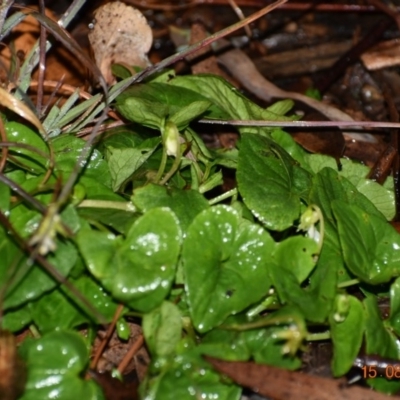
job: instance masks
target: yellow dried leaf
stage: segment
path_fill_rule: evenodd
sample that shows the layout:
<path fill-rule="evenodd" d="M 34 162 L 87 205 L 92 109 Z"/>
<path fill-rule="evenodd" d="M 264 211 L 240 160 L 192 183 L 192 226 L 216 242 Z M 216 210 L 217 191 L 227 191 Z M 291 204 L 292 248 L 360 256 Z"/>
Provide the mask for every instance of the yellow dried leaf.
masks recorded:
<path fill-rule="evenodd" d="M 143 68 L 149 65 L 147 54 L 151 47 L 152 43 L 152 33 L 151 29 L 142 13 L 138 10 L 121 2 L 117 1 L 106 4 L 95 11 L 95 19 L 92 30 L 89 34 L 89 38 L 93 51 L 96 63 L 108 84 L 115 82 L 111 72 L 111 65 L 115 63 L 122 63 Z"/>
<path fill-rule="evenodd" d="M 21 101 L 16 98 L 11 94 L 2 88 L 0 86 L 0 105 L 1 105 L 16 113 L 21 117 L 25 119 L 35 126 L 44 137 L 47 135 L 40 121 L 32 110 Z"/>

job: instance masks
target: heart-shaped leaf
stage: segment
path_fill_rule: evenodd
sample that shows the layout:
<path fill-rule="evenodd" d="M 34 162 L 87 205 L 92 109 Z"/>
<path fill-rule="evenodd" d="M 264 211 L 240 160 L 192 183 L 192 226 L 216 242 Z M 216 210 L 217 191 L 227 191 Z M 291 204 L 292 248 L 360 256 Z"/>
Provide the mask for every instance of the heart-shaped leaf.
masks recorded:
<path fill-rule="evenodd" d="M 95 231 L 87 229 L 81 230 L 78 236 L 79 247 L 91 273 L 119 300 L 140 311 L 147 312 L 160 305 L 169 292 L 175 273 L 181 242 L 181 232 L 177 218 L 171 210 L 166 208 L 156 208 L 148 211 L 144 216 L 137 219 L 128 232 L 125 241 L 109 233 Z"/>
<path fill-rule="evenodd" d="M 182 254 L 189 303 L 194 324 L 197 329 L 202 332 L 207 331 L 223 322 L 226 317 L 240 311 L 259 300 L 269 291 L 270 281 L 268 274 L 268 267 L 271 262 L 270 255 L 275 245 L 273 240 L 265 230 L 260 227 L 245 220 L 240 220 L 238 214 L 233 208 L 225 206 L 217 206 L 199 213 L 189 228 L 183 247 Z"/>
<path fill-rule="evenodd" d="M 300 197 L 302 182 L 307 176 L 307 172 L 294 165 L 294 160 L 282 149 L 268 138 L 254 134 L 244 134 L 241 139 L 237 174 L 238 187 L 245 203 L 256 217 L 271 230 L 284 230 L 291 226 L 300 213 Z"/>
<path fill-rule="evenodd" d="M 392 226 L 382 217 L 370 214 L 366 211 L 352 204 L 348 204 L 342 201 L 337 200 L 333 202 L 332 207 L 337 222 L 340 241 L 345 262 L 350 271 L 360 279 L 368 283 L 375 284 L 383 283 L 388 281 L 392 278 L 400 275 L 400 236 Z"/>
<path fill-rule="evenodd" d="M 86 366 L 89 354 L 88 353 L 87 346 L 81 335 L 77 333 L 62 331 L 56 331 L 44 336 L 37 340 L 25 340 L 20 350 L 22 357 L 29 366 L 28 380 L 27 380 L 25 392 L 20 399 L 25 400 L 50 399 L 55 398 L 62 400 L 76 399 L 99 400 L 104 399 L 101 389 L 92 380 L 85 380 L 82 376 Z"/>

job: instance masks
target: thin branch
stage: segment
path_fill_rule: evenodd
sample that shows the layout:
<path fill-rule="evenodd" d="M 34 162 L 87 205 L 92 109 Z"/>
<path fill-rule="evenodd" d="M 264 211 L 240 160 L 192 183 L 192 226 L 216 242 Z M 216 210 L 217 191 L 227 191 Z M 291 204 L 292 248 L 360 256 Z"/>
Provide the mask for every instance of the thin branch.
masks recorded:
<path fill-rule="evenodd" d="M 200 123 L 225 125 L 240 126 L 271 127 L 287 127 L 302 128 L 337 127 L 344 129 L 354 129 L 359 130 L 365 128 L 400 128 L 400 123 L 388 122 L 364 121 L 271 121 L 249 120 L 212 120 L 200 119 Z"/>
<path fill-rule="evenodd" d="M 38 81 L 37 96 L 37 100 L 36 109 L 39 116 L 40 117 L 42 113 L 43 91 L 44 91 L 43 84 L 45 74 L 46 66 L 46 39 L 47 35 L 45 27 L 42 25 L 40 25 L 39 50 L 39 66 Z M 39 12 L 45 16 L 45 9 L 44 0 L 39 0 Z"/>

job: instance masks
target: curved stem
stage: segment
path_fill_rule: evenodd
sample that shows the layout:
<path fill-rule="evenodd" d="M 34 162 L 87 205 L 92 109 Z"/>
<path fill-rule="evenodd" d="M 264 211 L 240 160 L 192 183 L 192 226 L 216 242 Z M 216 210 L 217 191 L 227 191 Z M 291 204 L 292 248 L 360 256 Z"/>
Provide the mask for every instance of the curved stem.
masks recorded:
<path fill-rule="evenodd" d="M 160 185 L 164 185 L 175 173 L 179 168 L 181 161 L 181 155 L 180 150 L 171 168 L 169 171 L 160 182 Z"/>
<path fill-rule="evenodd" d="M 222 201 L 230 197 L 232 197 L 238 194 L 238 192 L 237 188 L 234 188 L 230 190 L 208 201 L 209 205 L 213 205 Z"/>
<path fill-rule="evenodd" d="M 159 182 L 161 178 L 164 173 L 166 165 L 167 159 L 167 152 L 165 147 L 163 147 L 162 156 L 161 162 L 156 176 L 154 180 L 155 183 L 159 183 Z"/>

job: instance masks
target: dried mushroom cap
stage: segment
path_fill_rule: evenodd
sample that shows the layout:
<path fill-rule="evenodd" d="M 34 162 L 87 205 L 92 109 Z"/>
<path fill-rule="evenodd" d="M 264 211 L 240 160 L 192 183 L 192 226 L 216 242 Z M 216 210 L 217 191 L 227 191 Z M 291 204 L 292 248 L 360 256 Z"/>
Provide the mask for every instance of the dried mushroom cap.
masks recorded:
<path fill-rule="evenodd" d="M 115 82 L 111 72 L 111 65 L 115 63 L 122 63 L 131 66 L 138 66 L 143 68 L 149 65 L 147 54 L 151 47 L 152 43 L 152 33 L 151 29 L 142 13 L 138 10 L 121 2 L 117 1 L 106 4 L 97 9 L 94 14 L 95 18 L 95 22 L 93 28 L 89 34 L 89 40 L 91 44 L 96 62 L 108 84 Z"/>

